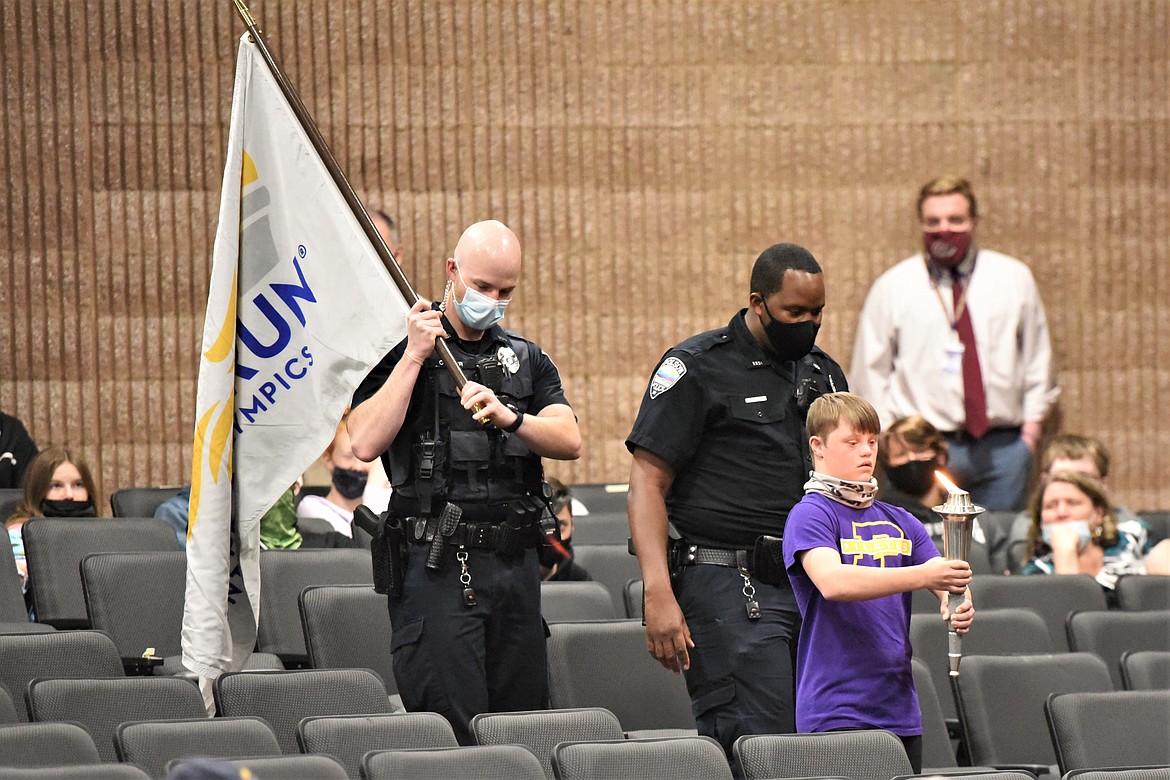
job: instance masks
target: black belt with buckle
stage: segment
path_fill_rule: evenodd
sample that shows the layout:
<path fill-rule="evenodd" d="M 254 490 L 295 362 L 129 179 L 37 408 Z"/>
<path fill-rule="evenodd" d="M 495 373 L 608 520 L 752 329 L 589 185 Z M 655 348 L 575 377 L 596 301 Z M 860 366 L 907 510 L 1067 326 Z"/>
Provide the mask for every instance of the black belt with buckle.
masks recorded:
<path fill-rule="evenodd" d="M 781 548 L 782 543 L 780 537 L 761 536 L 751 549 L 731 549 L 708 547 L 688 543 L 683 540 L 674 541 L 671 553 L 672 568 L 699 565 L 717 565 L 736 569 L 770 585 L 787 586 L 788 576 L 784 566 Z"/>
<path fill-rule="evenodd" d="M 451 546 L 493 550 L 502 553 L 519 551 L 523 546 L 519 529 L 505 524 L 485 522 L 460 522 L 448 538 L 446 543 Z M 410 539 L 415 544 L 430 544 L 433 540 L 436 532 L 437 524 L 433 519 L 422 517 L 407 517 L 406 521 L 411 532 Z"/>
<path fill-rule="evenodd" d="M 697 545 L 684 544 L 680 545 L 679 556 L 679 564 L 684 565 L 716 565 L 739 568 L 736 554 L 748 552 L 731 549 L 705 547 Z"/>

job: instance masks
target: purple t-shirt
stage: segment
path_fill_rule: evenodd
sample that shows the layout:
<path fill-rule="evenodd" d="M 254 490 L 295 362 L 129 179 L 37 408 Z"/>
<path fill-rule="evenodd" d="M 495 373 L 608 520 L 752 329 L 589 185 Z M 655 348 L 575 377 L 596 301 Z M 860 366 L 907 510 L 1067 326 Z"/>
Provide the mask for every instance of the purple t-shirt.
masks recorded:
<path fill-rule="evenodd" d="M 822 596 L 796 559 L 798 553 L 819 547 L 836 549 L 845 564 L 885 568 L 917 565 L 940 555 L 921 522 L 904 510 L 879 501 L 864 509 L 852 509 L 817 493 L 809 493 L 791 510 L 785 527 L 783 545 L 785 562 L 803 620 L 799 636 L 796 678 L 796 725 L 799 732 L 820 732 L 839 729 L 885 728 L 903 737 L 922 734 L 921 715 L 913 682 L 909 633 L 911 593 L 904 593 L 858 602 L 828 601 Z"/>

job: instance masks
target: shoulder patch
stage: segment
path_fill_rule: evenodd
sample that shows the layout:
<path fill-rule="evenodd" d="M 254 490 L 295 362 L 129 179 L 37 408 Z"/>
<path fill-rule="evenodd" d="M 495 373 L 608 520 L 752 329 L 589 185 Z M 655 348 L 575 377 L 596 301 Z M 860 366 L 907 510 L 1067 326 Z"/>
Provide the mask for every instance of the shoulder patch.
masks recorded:
<path fill-rule="evenodd" d="M 667 357 L 659 366 L 651 382 L 650 389 L 650 398 L 653 399 L 670 389 L 680 379 L 687 373 L 686 365 L 678 357 Z"/>

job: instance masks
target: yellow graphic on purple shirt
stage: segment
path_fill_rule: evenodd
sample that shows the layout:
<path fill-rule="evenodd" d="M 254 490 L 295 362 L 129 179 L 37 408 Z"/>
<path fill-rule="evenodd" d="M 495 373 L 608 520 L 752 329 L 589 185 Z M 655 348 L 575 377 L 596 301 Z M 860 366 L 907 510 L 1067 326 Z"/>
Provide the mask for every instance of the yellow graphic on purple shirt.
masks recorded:
<path fill-rule="evenodd" d="M 873 561 L 878 567 L 886 567 L 886 558 L 912 555 L 913 540 L 906 538 L 903 529 L 895 523 L 885 520 L 867 522 L 857 522 L 852 524 L 853 538 L 841 538 L 840 543 L 843 563 L 855 565 L 864 565 Z M 844 556 L 852 556 L 852 560 L 846 560 Z"/>

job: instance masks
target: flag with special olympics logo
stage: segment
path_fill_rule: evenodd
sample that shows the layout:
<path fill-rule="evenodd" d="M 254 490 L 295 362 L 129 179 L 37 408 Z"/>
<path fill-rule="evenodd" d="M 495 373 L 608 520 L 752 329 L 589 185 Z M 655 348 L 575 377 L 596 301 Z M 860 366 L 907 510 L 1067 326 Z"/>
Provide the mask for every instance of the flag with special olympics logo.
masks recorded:
<path fill-rule="evenodd" d="M 408 307 L 287 102 L 254 43 L 245 34 L 238 55 L 228 146 L 199 371 L 187 553 L 188 570 L 182 640 L 184 666 L 207 679 L 240 667 L 254 647 L 259 611 L 259 519 L 326 448 L 358 382 L 404 335 Z"/>

